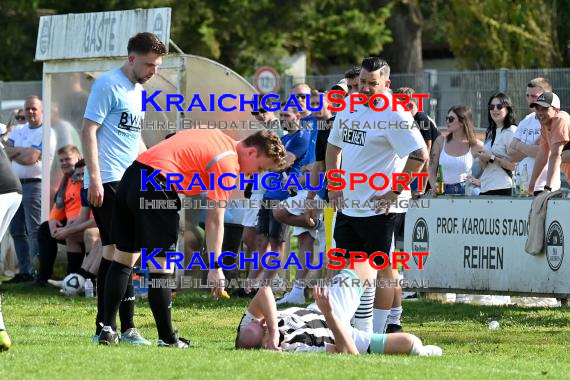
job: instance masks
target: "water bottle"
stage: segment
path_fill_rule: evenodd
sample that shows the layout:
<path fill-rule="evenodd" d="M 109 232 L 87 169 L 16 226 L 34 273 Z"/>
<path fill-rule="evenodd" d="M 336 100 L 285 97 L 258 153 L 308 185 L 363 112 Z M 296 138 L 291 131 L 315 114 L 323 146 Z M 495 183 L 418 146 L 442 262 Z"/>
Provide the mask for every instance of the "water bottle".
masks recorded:
<path fill-rule="evenodd" d="M 436 183 L 436 191 L 438 195 L 442 195 L 445 194 L 445 188 L 443 178 L 443 167 L 442 165 L 438 165 L 438 171 Z"/>
<path fill-rule="evenodd" d="M 525 196 L 529 194 L 529 190 L 528 188 L 529 182 L 527 164 L 525 164 L 523 168 L 523 170 L 521 174 L 520 193 Z"/>
<path fill-rule="evenodd" d="M 515 195 L 520 195 L 521 193 L 521 178 L 520 169 L 518 165 L 517 165 L 513 174 L 514 178 L 515 190 Z"/>
<path fill-rule="evenodd" d="M 91 279 L 88 278 L 85 282 L 84 289 L 85 287 L 85 297 L 88 298 L 93 298 L 94 296 L 94 285 Z"/>

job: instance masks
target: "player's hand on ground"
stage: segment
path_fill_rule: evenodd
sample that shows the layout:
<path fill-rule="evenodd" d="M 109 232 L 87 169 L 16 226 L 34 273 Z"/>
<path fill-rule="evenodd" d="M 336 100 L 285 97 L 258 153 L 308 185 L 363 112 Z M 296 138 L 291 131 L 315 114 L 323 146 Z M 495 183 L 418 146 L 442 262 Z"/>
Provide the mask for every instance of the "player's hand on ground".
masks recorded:
<path fill-rule="evenodd" d="M 88 190 L 87 198 L 89 203 L 95 207 L 101 207 L 103 204 L 103 200 L 104 192 L 103 185 L 99 182 L 94 181 L 90 183 Z"/>
<path fill-rule="evenodd" d="M 332 301 L 330 297 L 330 293 L 328 288 L 324 288 L 316 286 L 313 289 L 313 294 L 316 302 L 319 308 L 324 315 L 332 315 L 333 312 Z"/>
<path fill-rule="evenodd" d="M 225 277 L 222 270 L 220 269 L 216 269 L 212 270 L 209 270 L 208 275 L 208 280 L 216 281 L 215 282 L 216 286 L 212 289 L 212 293 L 213 297 L 217 298 L 221 297 L 224 290 L 224 288 L 218 286 L 221 280 L 225 279 Z"/>
<path fill-rule="evenodd" d="M 274 331 L 268 330 L 267 334 L 264 337 L 262 341 L 262 348 L 273 351 L 282 351 L 281 347 L 279 347 L 279 332 L 276 328 Z"/>

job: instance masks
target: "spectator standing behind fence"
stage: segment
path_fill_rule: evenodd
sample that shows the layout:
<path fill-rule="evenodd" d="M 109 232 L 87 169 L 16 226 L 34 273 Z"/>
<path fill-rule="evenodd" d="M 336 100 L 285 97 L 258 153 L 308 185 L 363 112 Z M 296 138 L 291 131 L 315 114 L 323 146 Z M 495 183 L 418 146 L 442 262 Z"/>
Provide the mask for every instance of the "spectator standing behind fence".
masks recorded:
<path fill-rule="evenodd" d="M 535 162 L 539 149 L 539 145 L 541 134 L 541 126 L 536 116 L 535 112 L 532 112 L 521 121 L 511 143 L 511 152 L 510 157 L 515 161 L 519 161 L 516 171 L 521 182 L 521 186 L 526 188 L 533 172 Z M 543 78 L 533 78 L 527 85 L 526 94 L 526 98 L 528 106 L 535 102 L 540 95 L 546 91 L 550 92 L 552 89 L 550 82 Z M 536 188 L 537 191 L 542 191 L 546 182 L 546 172 L 544 172 L 537 181 Z M 561 185 L 557 185 L 552 188 L 557 188 Z"/>
<path fill-rule="evenodd" d="M 395 91 L 395 94 L 401 94 L 408 95 L 411 100 L 406 106 L 408 107 L 414 119 L 417 124 L 421 134 L 427 147 L 428 153 L 432 151 L 432 146 L 435 141 L 441 134 L 437 128 L 434 121 L 425 113 L 419 111 L 419 106 L 418 99 L 411 97 L 416 93 L 414 89 L 406 87 L 401 87 Z M 412 196 L 415 198 L 423 194 L 426 189 L 427 184 L 424 180 L 423 189 L 425 190 L 419 191 L 418 188 L 418 179 L 416 178 L 411 184 Z M 420 171 L 423 173 L 429 173 L 429 160 Z"/>
<path fill-rule="evenodd" d="M 430 156 L 429 173 L 430 191 L 434 197 L 437 193 L 437 187 L 436 183 L 438 167 L 441 165 L 444 184 L 444 193 L 450 195 L 465 195 L 466 183 L 472 172 L 473 161 L 482 150 L 483 146 L 482 142 L 478 140 L 475 135 L 473 123 L 472 112 L 469 107 L 461 105 L 450 107 L 446 120 L 448 128 L 448 135 L 437 137 L 433 145 Z"/>
<path fill-rule="evenodd" d="M 506 94 L 499 92 L 490 98 L 488 103 L 489 115 L 488 113 L 489 125 L 486 132 L 484 151 L 480 153 L 480 161 L 483 172 L 481 176 L 481 195 L 504 195 L 508 196 L 512 195 L 513 181 L 512 176 L 512 172 L 515 168 L 515 163 L 509 159 L 509 147 L 516 131 L 516 123 L 511 100 Z"/>
<path fill-rule="evenodd" d="M 541 125 L 541 138 L 535 164 L 529 186 L 529 192 L 536 190 L 536 181 L 545 169 L 547 169 L 546 184 L 543 191 L 552 191 L 556 185 L 560 180 L 561 153 L 563 148 L 570 140 L 570 114 L 560 110 L 560 101 L 557 95 L 551 92 L 545 92 L 540 96 L 531 104 Z"/>
<path fill-rule="evenodd" d="M 33 280 L 33 273 L 32 261 L 38 253 L 37 235 L 40 223 L 41 213 L 41 197 L 42 155 L 43 146 L 42 142 L 43 128 L 42 101 L 36 96 L 30 96 L 25 101 L 25 111 L 27 123 L 16 127 L 8 139 L 6 151 L 12 162 L 12 167 L 20 179 L 23 191 L 23 200 L 10 226 L 10 232 L 13 238 L 19 266 L 19 272 L 10 282 L 24 282 Z M 51 147 L 55 147 L 55 137 L 52 133 Z"/>

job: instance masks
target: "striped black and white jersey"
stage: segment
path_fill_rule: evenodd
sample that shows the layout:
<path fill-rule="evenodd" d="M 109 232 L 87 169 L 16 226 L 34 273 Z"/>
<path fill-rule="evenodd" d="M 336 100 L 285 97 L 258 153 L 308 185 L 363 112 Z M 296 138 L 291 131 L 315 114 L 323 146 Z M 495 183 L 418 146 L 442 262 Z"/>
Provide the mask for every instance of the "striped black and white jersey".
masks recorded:
<path fill-rule="evenodd" d="M 334 344 L 334 337 L 331 330 L 328 327 L 324 316 L 321 312 L 304 308 L 295 307 L 277 311 L 277 316 L 280 335 L 280 347 L 285 351 L 325 351 L 325 343 Z"/>
<path fill-rule="evenodd" d="M 306 308 L 294 307 L 282 310 L 278 310 L 277 315 L 278 328 L 280 336 L 279 340 L 280 346 L 283 351 L 299 352 L 304 351 L 325 351 L 326 347 L 325 344 L 334 344 L 334 337 L 331 330 L 328 327 L 324 315 L 319 311 Z M 238 328 L 238 332 L 255 318 L 247 310 L 242 319 Z"/>

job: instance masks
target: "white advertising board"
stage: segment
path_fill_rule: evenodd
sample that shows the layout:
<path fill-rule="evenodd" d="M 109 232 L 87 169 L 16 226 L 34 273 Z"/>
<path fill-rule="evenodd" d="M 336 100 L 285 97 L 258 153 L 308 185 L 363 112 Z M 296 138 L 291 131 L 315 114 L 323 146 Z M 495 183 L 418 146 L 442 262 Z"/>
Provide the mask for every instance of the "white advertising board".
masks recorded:
<path fill-rule="evenodd" d="M 409 209 L 406 216 L 404 251 L 429 251 L 429 256 L 425 261 L 423 270 L 417 270 L 417 262 L 411 262 L 410 270 L 406 270 L 406 277 L 411 280 L 429 280 L 430 290 L 436 291 L 546 295 L 570 295 L 570 271 L 569 258 L 563 258 L 569 249 L 570 199 L 554 199 L 549 201 L 545 229 L 545 253 L 534 257 L 524 251 L 528 233 L 528 217 L 532 198 L 444 198 L 430 199 L 430 209 Z"/>

